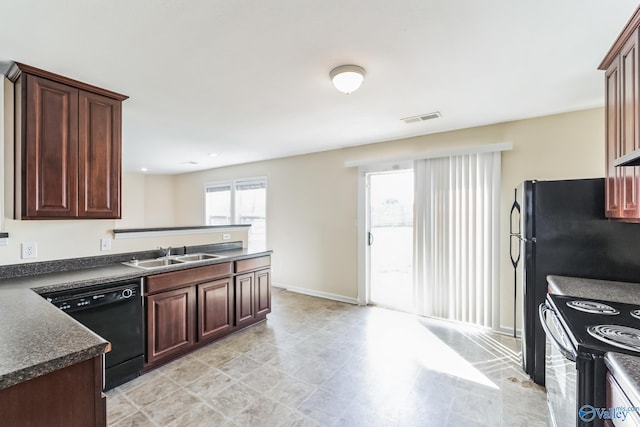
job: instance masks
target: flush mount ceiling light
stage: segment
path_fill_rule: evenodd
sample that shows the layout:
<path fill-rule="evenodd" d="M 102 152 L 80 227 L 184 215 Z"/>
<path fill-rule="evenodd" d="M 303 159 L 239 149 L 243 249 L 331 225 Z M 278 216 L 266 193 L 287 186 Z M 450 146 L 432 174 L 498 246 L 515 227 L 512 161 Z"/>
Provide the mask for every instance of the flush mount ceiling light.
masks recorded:
<path fill-rule="evenodd" d="M 330 77 L 336 89 L 344 93 L 349 94 L 358 89 L 362 83 L 365 75 L 365 69 L 356 65 L 343 65 L 333 69 L 330 73 Z"/>

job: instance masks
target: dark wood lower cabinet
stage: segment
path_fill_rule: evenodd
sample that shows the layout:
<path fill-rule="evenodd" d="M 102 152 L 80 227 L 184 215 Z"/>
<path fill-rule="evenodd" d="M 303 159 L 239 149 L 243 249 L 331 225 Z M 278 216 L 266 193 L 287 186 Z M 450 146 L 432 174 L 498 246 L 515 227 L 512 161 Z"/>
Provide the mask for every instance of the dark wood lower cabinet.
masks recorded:
<path fill-rule="evenodd" d="M 255 272 L 255 293 L 256 317 L 260 318 L 264 318 L 267 314 L 271 312 L 271 273 L 270 269 L 266 269 Z"/>
<path fill-rule="evenodd" d="M 253 272 L 246 273 L 236 276 L 235 280 L 236 296 L 236 324 L 239 326 L 244 326 L 265 318 L 267 314 L 271 312 L 271 274 L 270 269 L 263 269 Z"/>
<path fill-rule="evenodd" d="M 234 295 L 234 290 L 232 278 L 226 278 L 198 285 L 198 341 L 202 341 L 211 340 L 229 333 L 234 327 L 233 307 Z"/>
<path fill-rule="evenodd" d="M 187 287 L 147 296 L 147 361 L 150 363 L 179 354 L 185 349 L 193 345 L 195 341 L 194 331 L 195 290 L 193 286 Z"/>
<path fill-rule="evenodd" d="M 253 323 L 255 316 L 254 287 L 255 277 L 254 273 L 246 273 L 235 277 L 235 285 L 236 299 L 235 303 L 236 311 L 236 325 L 240 327 Z"/>
<path fill-rule="evenodd" d="M 265 319 L 271 311 L 271 285 L 270 256 L 243 259 L 234 263 L 229 262 L 151 275 L 145 278 L 147 349 L 145 371 L 192 351 L 199 346 Z"/>
<path fill-rule="evenodd" d="M 102 394 L 103 376 L 102 357 L 100 356 L 70 366 L 10 387 L 0 391 L 0 426 L 21 427 L 42 426 L 53 427 L 83 427 L 92 426 L 101 427 L 106 426 L 106 397 Z"/>

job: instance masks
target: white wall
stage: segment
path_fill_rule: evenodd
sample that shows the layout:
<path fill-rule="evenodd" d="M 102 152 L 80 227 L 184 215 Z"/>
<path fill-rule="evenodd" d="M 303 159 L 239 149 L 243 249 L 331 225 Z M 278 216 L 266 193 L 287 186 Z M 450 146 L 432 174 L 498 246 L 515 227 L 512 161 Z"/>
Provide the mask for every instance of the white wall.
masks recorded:
<path fill-rule="evenodd" d="M 206 182 L 244 177 L 266 175 L 268 179 L 268 245 L 273 251 L 273 279 L 275 283 L 355 299 L 357 294 L 357 169 L 344 167 L 344 161 L 389 158 L 447 148 L 513 142 L 513 151 L 503 152 L 502 163 L 500 323 L 505 329 L 511 328 L 513 317 L 513 273 L 508 254 L 508 212 L 513 199 L 513 189 L 524 179 L 560 179 L 598 177 L 604 176 L 604 143 L 603 108 L 588 110 L 468 129 L 382 143 L 248 164 L 176 176 L 175 185 L 177 224 L 189 224 L 201 217 L 204 209 L 203 187 Z"/>

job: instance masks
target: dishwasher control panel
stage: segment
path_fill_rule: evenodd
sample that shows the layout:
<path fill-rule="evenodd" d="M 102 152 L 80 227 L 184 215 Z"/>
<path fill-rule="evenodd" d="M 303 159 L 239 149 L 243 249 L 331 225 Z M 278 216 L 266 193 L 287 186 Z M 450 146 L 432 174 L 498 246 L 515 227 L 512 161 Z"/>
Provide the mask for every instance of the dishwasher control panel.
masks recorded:
<path fill-rule="evenodd" d="M 125 285 L 122 284 L 89 292 L 82 292 L 82 288 L 72 294 L 66 293 L 63 295 L 50 294 L 45 296 L 46 299 L 60 309 L 66 312 L 70 312 L 104 305 L 116 303 L 134 298 L 140 295 L 140 283 L 136 282 Z"/>

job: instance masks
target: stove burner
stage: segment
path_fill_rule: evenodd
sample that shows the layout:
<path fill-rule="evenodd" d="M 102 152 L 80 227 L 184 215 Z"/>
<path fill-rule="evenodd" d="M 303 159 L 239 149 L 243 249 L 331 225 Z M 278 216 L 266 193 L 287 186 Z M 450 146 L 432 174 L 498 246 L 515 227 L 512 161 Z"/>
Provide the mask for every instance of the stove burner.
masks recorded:
<path fill-rule="evenodd" d="M 637 319 L 640 319 L 640 309 L 637 309 L 630 312 L 631 316 Z"/>
<path fill-rule="evenodd" d="M 596 325 L 587 327 L 587 332 L 592 336 L 597 339 L 608 344 L 621 348 L 633 351 L 640 352 L 640 330 L 638 329 L 617 325 Z"/>
<path fill-rule="evenodd" d="M 573 300 L 566 303 L 569 307 L 577 310 L 589 313 L 598 314 L 611 315 L 615 315 L 620 314 L 618 310 L 606 304 L 598 302 L 592 301 L 577 300 Z"/>

